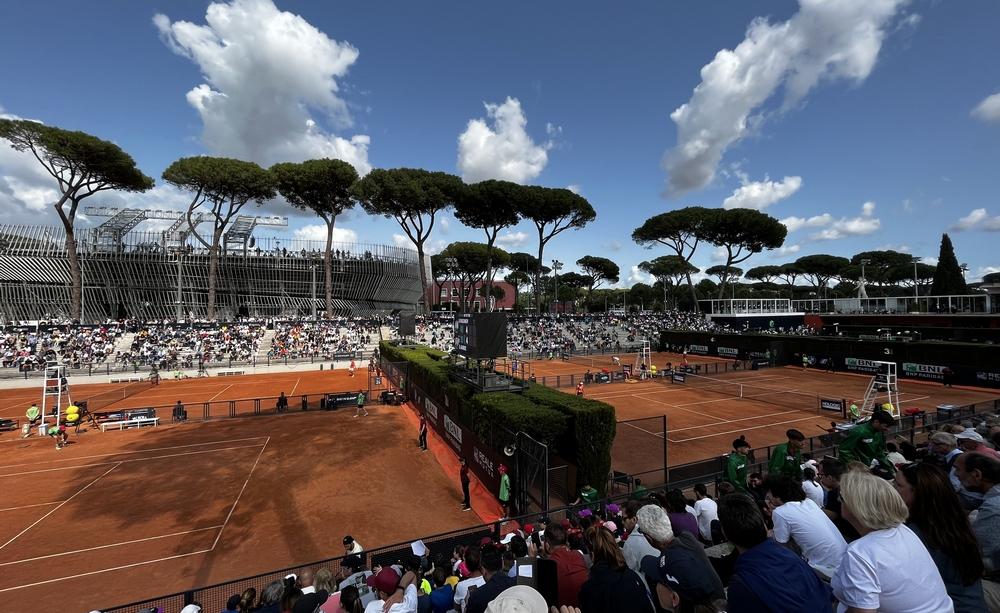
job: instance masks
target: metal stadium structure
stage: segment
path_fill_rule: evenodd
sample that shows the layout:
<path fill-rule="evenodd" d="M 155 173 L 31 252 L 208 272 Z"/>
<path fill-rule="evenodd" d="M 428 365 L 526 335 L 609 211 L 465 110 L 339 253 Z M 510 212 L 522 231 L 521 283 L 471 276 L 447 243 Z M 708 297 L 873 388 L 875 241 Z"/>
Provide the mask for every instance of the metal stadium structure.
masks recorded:
<path fill-rule="evenodd" d="M 87 212 L 111 217 L 98 227 L 75 230 L 83 277 L 83 321 L 92 322 L 126 318 L 151 319 L 205 318 L 206 312 L 209 261 L 208 250 L 191 236 L 187 224 L 176 220 L 177 212 L 125 209 Z M 277 237 L 256 238 L 252 231 L 259 226 L 283 226 L 282 218 L 241 217 L 231 225 L 223 240 L 217 288 L 216 309 L 218 320 L 246 317 L 311 316 L 325 308 L 323 242 Z M 69 312 L 69 273 L 63 228 L 0 224 L 0 320 L 9 321 L 66 318 Z M 333 291 L 335 315 L 370 315 L 413 310 L 421 295 L 418 258 L 414 250 L 393 246 L 369 244 L 334 244 Z M 147 219 L 176 219 L 170 227 L 161 231 L 139 231 L 134 229 Z"/>

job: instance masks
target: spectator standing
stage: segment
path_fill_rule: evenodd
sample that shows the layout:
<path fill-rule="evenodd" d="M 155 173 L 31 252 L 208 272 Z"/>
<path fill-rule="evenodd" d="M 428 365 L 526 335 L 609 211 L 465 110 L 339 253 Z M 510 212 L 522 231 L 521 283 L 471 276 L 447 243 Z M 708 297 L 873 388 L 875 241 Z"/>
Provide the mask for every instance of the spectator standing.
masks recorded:
<path fill-rule="evenodd" d="M 617 544 L 613 534 L 603 527 L 591 526 L 585 535 L 593 560 L 588 579 L 582 585 L 579 598 L 581 613 L 616 613 L 622 611 L 638 613 L 653 613 L 653 607 L 645 584 L 640 576 L 626 565 L 621 548 Z"/>
<path fill-rule="evenodd" d="M 728 587 L 728 611 L 732 613 L 783 612 L 814 612 L 831 611 L 831 590 L 800 557 L 767 537 L 767 529 L 760 511 L 754 500 L 744 494 L 729 494 L 719 501 L 719 514 L 723 532 L 739 553 Z"/>
<path fill-rule="evenodd" d="M 489 545 L 483 548 L 481 558 L 481 566 L 485 583 L 470 593 L 464 613 L 484 613 L 488 604 L 502 592 L 515 584 L 515 580 L 502 571 L 502 559 L 501 552 L 495 545 Z"/>
<path fill-rule="evenodd" d="M 833 575 L 840 563 L 847 547 L 847 543 L 834 524 L 812 500 L 806 498 L 801 486 L 791 478 L 783 475 L 770 475 L 765 482 L 765 486 L 769 493 L 768 502 L 774 527 L 773 534 L 775 541 L 782 544 L 794 544 L 801 550 L 802 556 L 815 571 L 828 580 Z"/>
<path fill-rule="evenodd" d="M 934 561 L 920 540 L 904 523 L 908 514 L 905 503 L 892 485 L 871 473 L 858 470 L 845 473 L 840 486 L 844 516 L 862 536 L 849 545 L 842 561 L 831 582 L 834 594 L 840 603 L 839 612 L 855 610 L 889 613 L 945 613 L 953 611 L 953 606 Z"/>
<path fill-rule="evenodd" d="M 977 541 L 957 495 L 951 485 L 946 473 L 938 467 L 927 463 L 903 465 L 895 475 L 895 487 L 909 510 L 909 515 L 906 524 L 920 539 L 928 550 L 937 567 L 957 613 L 974 613 L 986 610 L 982 584 L 983 564 Z"/>
<path fill-rule="evenodd" d="M 718 522 L 718 506 L 716 502 L 709 494 L 705 484 L 699 483 L 694 486 L 695 501 L 694 506 L 696 518 L 700 535 L 703 541 L 707 543 L 714 543 L 715 539 L 713 535 L 713 523 Z"/>
<path fill-rule="evenodd" d="M 769 474 L 779 474 L 800 480 L 802 479 L 802 458 L 801 451 L 805 437 L 801 432 L 795 429 L 788 429 L 786 433 L 787 442 L 775 446 L 771 453 L 769 464 Z"/>
<path fill-rule="evenodd" d="M 557 584 L 559 605 L 577 607 L 579 603 L 580 590 L 588 575 L 586 563 L 581 552 L 568 548 L 566 531 L 560 524 L 554 524 L 547 527 L 544 534 L 544 547 L 547 557 L 556 563 Z"/>
<path fill-rule="evenodd" d="M 467 462 L 464 458 L 460 458 L 460 478 L 463 495 L 462 510 L 467 511 L 471 510 L 470 497 L 469 489 L 470 485 L 469 468 Z"/>
<path fill-rule="evenodd" d="M 885 445 L 885 432 L 895 424 L 895 420 L 888 412 L 881 410 L 876 410 L 868 421 L 854 426 L 848 430 L 838 447 L 838 458 L 846 465 L 853 461 L 860 462 L 871 468 L 875 462 L 893 473 L 894 468 L 887 458 L 887 453 Z"/>
<path fill-rule="evenodd" d="M 734 451 L 728 455 L 724 480 L 734 486 L 737 491 L 747 492 L 747 476 L 749 461 L 748 454 L 750 450 L 750 445 L 742 434 L 738 439 L 734 440 L 732 444 Z"/>
<path fill-rule="evenodd" d="M 474 591 L 485 584 L 485 579 L 482 575 L 481 563 L 482 557 L 481 550 L 477 547 L 470 547 L 465 554 L 464 563 L 468 573 L 467 577 L 458 582 L 455 589 L 454 602 L 456 611 L 460 613 L 465 613 L 467 600 L 469 598 L 470 588 Z"/>

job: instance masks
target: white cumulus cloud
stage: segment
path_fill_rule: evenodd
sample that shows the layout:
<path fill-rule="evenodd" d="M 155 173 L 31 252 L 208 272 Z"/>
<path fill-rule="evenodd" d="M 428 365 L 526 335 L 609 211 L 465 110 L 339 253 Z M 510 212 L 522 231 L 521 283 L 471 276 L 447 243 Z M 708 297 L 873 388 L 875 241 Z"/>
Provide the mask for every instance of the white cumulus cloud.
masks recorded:
<path fill-rule="evenodd" d="M 526 243 L 528 238 L 527 233 L 520 231 L 515 232 L 507 232 L 506 234 L 499 236 L 496 240 L 496 242 L 499 246 L 508 248 L 520 246 Z"/>
<path fill-rule="evenodd" d="M 359 135 L 343 138 L 322 127 L 312 113 L 338 128 L 348 128 L 352 121 L 346 102 L 340 97 L 338 79 L 342 79 L 358 58 L 360 52 L 349 43 L 334 40 L 298 15 L 278 9 L 271 0 L 233 0 L 209 4 L 203 26 L 183 20 L 173 22 L 166 15 L 158 14 L 152 19 L 166 45 L 177 54 L 189 59 L 198 66 L 205 81 L 188 91 L 186 99 L 203 120 L 203 143 L 212 153 L 252 160 L 265 165 L 281 161 L 296 161 L 324 157 L 340 159 L 352 164 L 363 175 L 372 168 L 368 160 L 369 135 Z"/>
<path fill-rule="evenodd" d="M 744 40 L 733 49 L 723 49 L 700 70 L 701 82 L 696 86 L 690 99 L 671 113 L 678 135 L 677 145 L 664 157 L 664 167 L 668 174 L 667 194 L 675 196 L 708 185 L 713 179 L 724 152 L 761 123 L 760 108 L 783 86 L 785 109 L 798 104 L 822 79 L 861 82 L 869 76 L 894 19 L 909 0 L 799 0 L 799 10 L 787 21 L 772 23 L 765 18 L 757 18 L 749 25 Z"/>
<path fill-rule="evenodd" d="M 957 223 L 950 228 L 955 231 L 986 231 L 991 232 L 1000 231 L 1000 216 L 991 216 L 984 207 L 973 210 L 967 215 L 959 219 Z"/>
<path fill-rule="evenodd" d="M 879 229 L 881 224 L 880 219 L 874 217 L 875 203 L 870 201 L 863 204 L 861 216 L 850 218 L 841 218 L 830 222 L 828 227 L 810 236 L 811 240 L 836 240 L 852 236 L 860 236 L 872 234 Z"/>
<path fill-rule="evenodd" d="M 321 241 L 325 243 L 327 234 L 327 228 L 325 224 L 310 224 L 296 229 L 293 233 L 294 238 L 315 241 Z M 333 239 L 334 243 L 358 243 L 358 234 L 352 229 L 335 226 L 333 232 Z M 408 247 L 412 248 L 412 242 Z"/>
<path fill-rule="evenodd" d="M 789 232 L 793 232 L 806 227 L 812 228 L 821 227 L 828 225 L 833 221 L 833 217 L 828 212 L 823 214 L 814 216 L 808 218 L 793 216 L 787 217 L 779 221 L 786 226 Z"/>
<path fill-rule="evenodd" d="M 992 122 L 1000 122 L 1000 92 L 989 96 L 980 102 L 971 112 L 972 116 L 983 121 Z"/>
<path fill-rule="evenodd" d="M 551 142 L 536 144 L 526 130 L 527 120 L 518 99 L 509 97 L 501 104 L 484 103 L 488 117 L 469 120 L 465 131 L 458 136 L 458 168 L 464 180 L 470 183 L 491 179 L 499 179 L 520 183 L 524 183 L 538 176 L 546 166 Z M 555 130 L 551 126 L 547 131 L 551 136 Z"/>
<path fill-rule="evenodd" d="M 773 181 L 766 177 L 764 181 L 754 182 L 744 181 L 742 185 L 734 191 L 732 195 L 726 198 L 723 203 L 723 207 L 727 209 L 744 208 L 762 210 L 781 200 L 788 198 L 799 190 L 802 184 L 801 176 L 786 176 L 780 181 Z"/>
<path fill-rule="evenodd" d="M 655 284 L 656 280 L 653 276 L 640 269 L 638 265 L 632 265 L 630 271 L 628 278 L 628 282 L 629 286 L 639 283 L 651 285 Z"/>

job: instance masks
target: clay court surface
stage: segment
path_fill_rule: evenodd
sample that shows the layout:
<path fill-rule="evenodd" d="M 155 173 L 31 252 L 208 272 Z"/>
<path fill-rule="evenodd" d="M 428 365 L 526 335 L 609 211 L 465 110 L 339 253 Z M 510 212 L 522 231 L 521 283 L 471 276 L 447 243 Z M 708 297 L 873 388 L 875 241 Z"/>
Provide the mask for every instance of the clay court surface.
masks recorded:
<path fill-rule="evenodd" d="M 871 377 L 844 373 L 829 373 L 790 367 L 752 371 L 738 371 L 713 376 L 718 380 L 732 384 L 744 384 L 745 398 L 730 397 L 736 385 L 721 385 L 726 394 L 697 387 L 706 383 L 683 384 L 660 380 L 587 386 L 587 397 L 615 405 L 617 420 L 631 420 L 666 415 L 669 462 L 671 466 L 716 456 L 731 451 L 731 441 L 743 433 L 754 448 L 785 442 L 786 429 L 795 428 L 807 436 L 822 434 L 832 420 L 843 421 L 838 414 L 819 410 L 815 398 L 842 399 L 860 404 Z M 946 388 L 937 384 L 901 380 L 899 398 L 902 409 L 914 407 L 933 412 L 938 404 L 963 405 L 995 399 L 999 395 L 991 390 L 968 388 Z M 663 436 L 662 429 L 651 421 L 620 424 L 615 449 L 615 465 L 625 472 L 640 472 L 648 469 L 649 462 L 629 451 L 624 438 L 640 444 Z M 623 436 L 623 428 L 635 430 L 634 436 Z"/>
<path fill-rule="evenodd" d="M 149 427 L 140 430 L 89 432 L 71 437 L 71 445 L 57 452 L 49 439 L 20 439 L 16 433 L 0 434 L 0 607 L 4 611 L 54 610 L 85 611 L 331 557 L 342 552 L 341 538 L 347 534 L 372 547 L 480 523 L 475 513 L 461 513 L 457 477 L 445 475 L 431 454 L 421 454 L 415 443 L 416 431 L 398 406 L 372 406 L 368 417 L 353 419 L 354 409 L 300 413 L 292 405 L 288 414 Z M 168 382 L 112 407 L 168 405 L 180 399 L 187 403 L 245 397 L 357 389 L 368 381 L 362 368 L 357 377 L 319 371 L 250 377 L 227 377 Z M 4 390 L 0 398 L 4 416 L 22 416 L 36 389 Z M 74 397 L 81 398 L 113 386 L 90 388 L 71 382 Z"/>

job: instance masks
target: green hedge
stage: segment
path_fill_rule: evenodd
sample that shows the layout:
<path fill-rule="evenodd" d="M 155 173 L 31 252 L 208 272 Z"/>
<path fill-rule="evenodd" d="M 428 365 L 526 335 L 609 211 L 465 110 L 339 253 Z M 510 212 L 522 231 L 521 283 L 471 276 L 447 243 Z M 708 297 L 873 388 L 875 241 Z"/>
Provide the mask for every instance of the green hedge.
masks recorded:
<path fill-rule="evenodd" d="M 472 394 L 473 390 L 464 384 L 452 382 L 449 376 L 450 366 L 445 359 L 449 354 L 426 347 L 402 348 L 384 340 L 380 345 L 380 353 L 391 362 L 409 362 L 409 377 L 414 384 L 429 393 L 438 402 L 444 401 L 449 412 L 497 450 L 510 442 L 503 428 L 515 432 L 521 430 L 549 446 L 550 452 L 555 452 L 577 465 L 579 484 L 588 483 L 603 494 L 611 467 L 611 449 L 615 434 L 616 420 L 614 408 L 604 403 L 579 397 L 539 385 L 532 385 L 522 394 L 496 392 L 483 394 Z"/>
<path fill-rule="evenodd" d="M 556 451 L 559 442 L 563 440 L 568 429 L 569 417 L 553 409 L 537 405 L 519 394 L 499 392 L 473 394 L 466 405 L 472 410 L 471 426 L 481 440 L 490 442 L 496 450 L 513 441 L 508 433 L 524 432 L 549 446 L 550 450 Z"/>
<path fill-rule="evenodd" d="M 532 385 L 523 395 L 538 405 L 555 410 L 570 417 L 570 427 L 561 451 L 568 460 L 575 461 L 578 467 L 578 483 L 582 485 L 588 483 L 603 494 L 611 468 L 611 453 L 616 430 L 616 417 L 614 407 L 605 403 L 594 400 L 590 400 L 539 385 Z"/>

